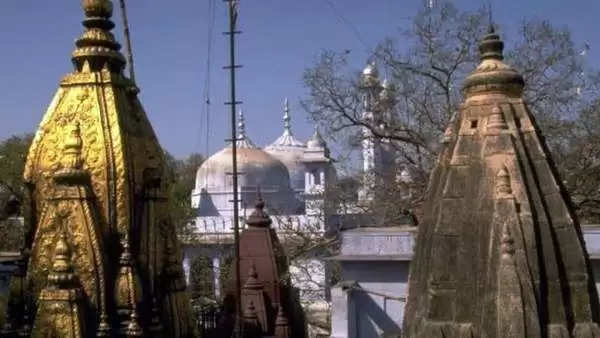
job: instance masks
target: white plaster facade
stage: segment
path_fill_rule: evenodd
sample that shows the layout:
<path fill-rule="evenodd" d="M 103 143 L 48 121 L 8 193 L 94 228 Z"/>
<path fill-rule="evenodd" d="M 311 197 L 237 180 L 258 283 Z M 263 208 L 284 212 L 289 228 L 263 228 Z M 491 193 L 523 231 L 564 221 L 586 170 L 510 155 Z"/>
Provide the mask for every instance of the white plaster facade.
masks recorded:
<path fill-rule="evenodd" d="M 342 268 L 342 280 L 331 290 L 332 315 L 332 338 L 345 338 L 392 337 L 400 333 L 404 314 L 405 300 L 408 294 L 408 282 L 410 263 L 412 259 L 417 228 L 412 227 L 404 228 L 361 228 L 343 232 L 341 254 L 333 259 L 340 261 Z M 597 288 L 600 292 L 600 225 L 582 225 L 585 244 L 590 257 Z"/>

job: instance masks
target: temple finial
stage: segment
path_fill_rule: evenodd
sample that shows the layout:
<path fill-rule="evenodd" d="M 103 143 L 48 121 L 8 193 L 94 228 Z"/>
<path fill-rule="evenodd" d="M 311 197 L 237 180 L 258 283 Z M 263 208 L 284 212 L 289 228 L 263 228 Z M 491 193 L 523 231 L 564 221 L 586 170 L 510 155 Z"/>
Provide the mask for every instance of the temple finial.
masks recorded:
<path fill-rule="evenodd" d="M 503 60 L 503 54 L 504 44 L 500 37 L 496 32 L 494 26 L 491 21 L 488 32 L 484 37 L 480 43 L 479 46 L 481 60 L 492 59 Z"/>
<path fill-rule="evenodd" d="M 65 141 L 63 151 L 62 164 L 64 168 L 73 169 L 81 169 L 83 162 L 81 155 L 82 155 L 82 144 L 80 124 L 76 121 L 73 125 L 69 126 L 69 131 Z"/>
<path fill-rule="evenodd" d="M 265 206 L 265 202 L 263 198 L 259 187 L 257 191 L 257 199 L 255 209 L 249 217 L 247 218 L 246 223 L 249 227 L 268 227 L 271 225 L 272 221 L 268 214 L 264 210 Z"/>
<path fill-rule="evenodd" d="M 61 231 L 54 251 L 54 261 L 51 272 L 48 276 L 48 280 L 53 287 L 60 289 L 66 289 L 73 283 L 74 277 L 72 270 L 71 262 L 70 251 L 64 231 Z"/>
<path fill-rule="evenodd" d="M 286 96 L 284 103 L 284 115 L 283 119 L 284 123 L 284 132 L 288 134 L 291 134 L 291 118 L 289 112 L 290 112 L 288 99 Z"/>
<path fill-rule="evenodd" d="M 80 38 L 76 40 L 76 48 L 72 55 L 72 59 L 76 67 L 76 71 L 80 72 L 84 71 L 84 65 L 86 65 L 86 71 L 100 71 L 106 64 L 111 72 L 117 73 L 121 73 L 125 65 L 125 59 L 119 51 L 121 46 L 115 39 L 114 35 L 109 31 L 114 28 L 114 24 L 110 19 L 113 13 L 113 3 L 109 0 L 82 0 L 82 8 L 86 17 L 82 25 L 87 29 Z"/>
<path fill-rule="evenodd" d="M 241 108 L 238 112 L 237 130 L 238 132 L 236 143 L 237 147 L 240 148 L 254 148 L 256 147 L 249 138 L 246 134 L 246 130 L 244 114 Z"/>
<path fill-rule="evenodd" d="M 512 95 L 521 95 L 524 87 L 524 80 L 521 74 L 507 64 L 503 62 L 503 55 L 504 43 L 491 23 L 489 31 L 482 39 L 479 44 L 480 59 L 481 61 L 477 67 L 465 80 L 463 86 L 463 92 L 468 98 L 480 93 L 493 91 L 497 91 Z"/>
<path fill-rule="evenodd" d="M 112 16 L 113 10 L 113 5 L 112 1 L 108 0 L 82 0 L 82 7 L 86 16 L 89 18 L 98 17 L 108 18 Z"/>
<path fill-rule="evenodd" d="M 238 126 L 238 139 L 242 140 L 246 138 L 245 123 L 244 114 L 242 110 L 240 109 L 238 113 L 239 117 Z"/>
<path fill-rule="evenodd" d="M 83 168 L 84 160 L 82 154 L 83 142 L 81 136 L 81 131 L 79 122 L 76 122 L 67 127 L 67 134 L 63 146 L 63 153 L 60 162 L 61 168 L 54 173 L 54 178 L 57 183 L 70 185 L 71 184 L 80 184 L 86 181 L 89 177 L 88 173 Z"/>

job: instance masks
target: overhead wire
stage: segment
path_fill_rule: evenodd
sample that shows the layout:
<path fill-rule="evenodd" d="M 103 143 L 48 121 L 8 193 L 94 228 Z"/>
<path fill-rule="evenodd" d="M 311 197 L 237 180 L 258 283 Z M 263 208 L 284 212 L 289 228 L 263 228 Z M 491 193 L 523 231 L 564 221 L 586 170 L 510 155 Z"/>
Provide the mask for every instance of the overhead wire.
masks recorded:
<path fill-rule="evenodd" d="M 204 157 L 207 158 L 210 150 L 210 142 L 211 130 L 210 126 L 211 120 L 211 89 L 212 83 L 211 79 L 212 71 L 212 59 L 214 39 L 215 39 L 214 29 L 216 17 L 216 4 L 215 0 L 211 0 L 207 1 L 208 7 L 207 11 L 208 15 L 207 20 L 207 30 L 206 53 L 205 71 L 204 76 L 202 98 L 203 98 L 202 109 L 200 120 L 197 147 L 202 148 L 201 143 L 204 142 Z M 204 124 L 204 128 L 202 128 L 202 124 Z M 204 140 L 201 139 L 204 135 Z M 205 183 L 207 178 L 205 176 Z"/>
<path fill-rule="evenodd" d="M 363 46 L 367 52 L 371 51 L 369 44 L 364 40 L 359 30 L 356 25 L 346 18 L 337 7 L 332 0 L 324 0 L 332 10 L 335 15 L 336 15 L 337 19 L 351 31 L 355 37 Z"/>

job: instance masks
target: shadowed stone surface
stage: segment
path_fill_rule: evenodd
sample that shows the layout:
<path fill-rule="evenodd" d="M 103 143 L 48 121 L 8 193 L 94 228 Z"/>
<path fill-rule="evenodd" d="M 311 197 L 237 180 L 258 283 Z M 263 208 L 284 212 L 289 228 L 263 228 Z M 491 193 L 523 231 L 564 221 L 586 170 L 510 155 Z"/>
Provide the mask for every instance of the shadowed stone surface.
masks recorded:
<path fill-rule="evenodd" d="M 444 144 L 429 183 L 424 219 L 419 230 L 409 284 L 409 295 L 403 327 L 404 337 L 577 337 L 600 337 L 598 325 L 598 300 L 579 224 L 571 208 L 569 198 L 557 174 L 544 140 L 522 97 L 523 79 L 516 71 L 502 61 L 503 43 L 492 28 L 480 43 L 481 63 L 465 81 L 463 90 L 466 98 L 458 117 L 452 121 L 444 136 Z"/>

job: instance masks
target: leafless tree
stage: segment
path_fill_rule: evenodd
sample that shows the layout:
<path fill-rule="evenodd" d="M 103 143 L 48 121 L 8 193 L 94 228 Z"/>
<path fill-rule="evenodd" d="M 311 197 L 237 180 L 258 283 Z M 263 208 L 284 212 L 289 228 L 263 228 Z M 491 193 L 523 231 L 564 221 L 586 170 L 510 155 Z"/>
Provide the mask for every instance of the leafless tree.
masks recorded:
<path fill-rule="evenodd" d="M 398 169 L 409 169 L 412 177 L 411 198 L 407 206 L 418 212 L 430 171 L 438 152 L 440 137 L 462 101 L 461 84 L 479 61 L 478 42 L 489 26 L 488 14 L 484 9 L 472 12 L 459 10 L 448 0 L 433 8 L 426 8 L 417 13 L 410 28 L 397 37 L 385 39 L 373 50 L 372 57 L 381 72 L 393 85 L 395 95 L 394 106 L 386 112 L 384 129 L 380 121 L 364 119 L 360 73 L 351 69 L 345 54 L 332 51 L 323 51 L 316 64 L 306 69 L 303 80 L 309 93 L 303 101 L 303 107 L 332 140 L 343 140 L 340 145 L 349 151 L 360 149 L 361 130 L 367 129 L 376 138 L 395 148 Z M 518 30 L 511 35 L 503 33 L 506 42 L 505 57 L 524 77 L 526 84 L 524 95 L 554 154 L 563 177 L 573 177 L 576 166 L 586 166 L 589 159 L 580 151 L 581 143 L 590 145 L 584 136 L 591 133 L 583 127 L 573 131 L 573 125 L 590 126 L 585 120 L 598 95 L 599 78 L 585 61 L 585 47 L 579 47 L 573 41 L 568 28 L 558 28 L 547 21 L 535 19 L 523 19 Z M 380 208 L 375 214 L 386 214 L 381 207 L 398 209 L 398 196 L 406 192 L 405 188 L 399 187 L 398 174 L 380 179 L 376 191 L 385 191 L 371 204 Z M 581 216 L 598 213 L 590 209 L 600 186 L 600 181 L 582 183 L 580 179 L 567 179 L 568 188 L 580 201 L 576 206 Z M 502 33 L 502 23 L 498 27 Z"/>

